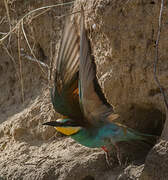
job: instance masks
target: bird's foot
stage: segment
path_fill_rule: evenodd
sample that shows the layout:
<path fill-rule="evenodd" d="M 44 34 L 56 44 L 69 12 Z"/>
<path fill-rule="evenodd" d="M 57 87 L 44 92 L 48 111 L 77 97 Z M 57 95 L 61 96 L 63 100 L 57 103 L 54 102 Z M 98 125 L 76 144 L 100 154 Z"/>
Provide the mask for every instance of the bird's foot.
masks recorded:
<path fill-rule="evenodd" d="M 121 155 L 119 147 L 115 144 L 113 144 L 115 147 L 117 152 L 115 153 L 117 153 L 117 157 L 119 165 L 121 166 L 122 165 L 121 161 L 122 163 L 121 159 Z"/>
<path fill-rule="evenodd" d="M 102 146 L 103 152 L 104 150 L 106 160 L 108 167 L 110 167 L 111 168 L 115 166 L 114 164 L 116 163 L 116 159 L 117 161 L 117 165 L 118 163 L 121 167 L 122 164 L 121 155 L 119 147 L 115 144 L 113 144 L 116 150 L 116 153 L 117 159 L 114 158 L 112 159 L 109 153 L 109 152 L 105 146 Z"/>
<path fill-rule="evenodd" d="M 115 161 L 112 160 L 108 151 L 106 147 L 104 146 L 102 146 L 102 148 L 105 154 L 105 157 L 108 168 L 112 169 L 113 168 L 114 168 Z"/>

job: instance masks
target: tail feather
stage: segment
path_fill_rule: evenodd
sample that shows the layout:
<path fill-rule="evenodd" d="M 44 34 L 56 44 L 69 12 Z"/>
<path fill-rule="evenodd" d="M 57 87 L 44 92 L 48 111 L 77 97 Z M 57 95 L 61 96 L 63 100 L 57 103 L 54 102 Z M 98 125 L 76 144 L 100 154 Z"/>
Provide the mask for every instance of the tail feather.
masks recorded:
<path fill-rule="evenodd" d="M 155 144 L 158 138 L 159 137 L 154 135 L 142 133 L 136 131 L 132 129 L 129 129 L 128 131 L 130 135 L 134 136 L 135 137 L 131 139 L 139 140 L 147 144 L 151 145 L 151 146 Z"/>

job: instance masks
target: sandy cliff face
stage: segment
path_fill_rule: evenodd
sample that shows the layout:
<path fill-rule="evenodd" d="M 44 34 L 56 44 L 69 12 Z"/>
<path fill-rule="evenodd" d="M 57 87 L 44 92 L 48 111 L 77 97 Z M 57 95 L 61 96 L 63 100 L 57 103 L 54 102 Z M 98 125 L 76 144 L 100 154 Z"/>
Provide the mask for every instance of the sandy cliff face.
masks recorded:
<path fill-rule="evenodd" d="M 49 92 L 48 73 L 47 68 L 43 66 L 40 67 L 36 62 L 29 60 L 34 58 L 30 51 L 28 45 L 28 41 L 37 59 L 41 61 L 49 66 L 52 60 L 52 55 L 57 53 L 60 36 L 60 32 L 63 26 L 64 19 L 57 16 L 67 14 L 73 8 L 69 5 L 65 5 L 49 9 L 45 13 L 44 10 L 33 13 L 28 16 L 17 27 L 3 42 L 0 46 L 0 139 L 0 178 L 5 179 L 61 179 L 65 180 L 76 179 L 86 180 L 93 179 L 134 179 L 138 178 L 148 180 L 158 179 L 162 173 L 162 179 L 168 179 L 166 158 L 167 156 L 167 143 L 163 140 L 158 143 L 150 152 L 146 160 L 145 169 L 143 164 L 144 154 L 139 151 L 133 151 L 133 156 L 138 158 L 138 161 L 134 161 L 132 166 L 125 162 L 123 167 L 117 167 L 112 170 L 107 168 L 103 152 L 98 149 L 88 149 L 77 144 L 69 138 L 63 137 L 55 132 L 54 128 L 44 127 L 41 124 L 46 121 L 53 120 L 59 115 L 54 111 L 50 102 Z M 160 91 L 154 80 L 153 73 L 153 65 L 155 54 L 155 43 L 158 30 L 158 19 L 160 7 L 160 1 L 147 1 L 95 0 L 85 1 L 77 0 L 72 11 L 77 11 L 80 7 L 80 3 L 84 4 L 86 23 L 90 37 L 97 67 L 97 74 L 101 86 L 109 102 L 115 106 L 115 110 L 121 115 L 121 119 L 123 123 L 142 132 L 152 133 L 160 135 L 163 127 L 166 116 L 164 104 Z M 14 28 L 21 18 L 32 10 L 44 6 L 56 4 L 55 0 L 48 0 L 44 2 L 18 0 L 8 1 L 6 7 L 4 1 L 0 2 L 0 38 L 4 37 L 4 33 L 8 33 L 10 29 Z M 165 4 L 163 14 L 162 29 L 159 50 L 159 61 L 157 67 L 157 74 L 161 84 L 167 91 L 168 71 L 167 54 L 168 50 L 167 33 L 167 7 Z M 129 148 L 134 149 L 134 144 L 128 147 L 122 146 L 126 149 L 123 153 L 127 158 Z M 77 22 L 80 14 L 75 14 L 74 18 Z M 71 1 L 60 1 L 56 3 L 66 3 Z"/>

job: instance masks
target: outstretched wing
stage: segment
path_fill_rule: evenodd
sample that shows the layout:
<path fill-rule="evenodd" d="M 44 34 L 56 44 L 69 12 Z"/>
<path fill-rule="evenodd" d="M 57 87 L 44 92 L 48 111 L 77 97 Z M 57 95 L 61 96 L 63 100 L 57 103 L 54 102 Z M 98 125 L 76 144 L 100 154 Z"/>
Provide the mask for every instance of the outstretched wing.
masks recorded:
<path fill-rule="evenodd" d="M 107 117 L 113 113 L 113 109 L 112 107 L 107 101 L 98 83 L 98 81 L 96 75 L 96 66 L 94 60 L 94 58 L 91 53 L 91 49 L 90 42 L 87 36 L 87 33 L 85 29 L 84 20 L 84 15 L 82 11 L 81 18 L 81 26 L 80 47 L 80 58 L 79 73 L 80 85 L 79 83 L 80 93 L 80 98 L 81 108 L 83 111 L 85 118 L 92 124 L 99 123 L 100 121 L 104 121 Z"/>
<path fill-rule="evenodd" d="M 79 103 L 78 87 L 79 69 L 79 48 L 80 44 L 79 41 L 79 37 L 74 26 L 71 22 L 69 18 L 65 24 L 63 32 L 60 46 L 57 60 L 56 61 L 56 67 L 54 77 L 55 75 L 54 87 L 51 91 L 51 97 L 53 105 L 56 111 L 60 113 L 65 116 L 68 116 L 72 118 L 79 117 L 81 117 L 81 113 Z"/>

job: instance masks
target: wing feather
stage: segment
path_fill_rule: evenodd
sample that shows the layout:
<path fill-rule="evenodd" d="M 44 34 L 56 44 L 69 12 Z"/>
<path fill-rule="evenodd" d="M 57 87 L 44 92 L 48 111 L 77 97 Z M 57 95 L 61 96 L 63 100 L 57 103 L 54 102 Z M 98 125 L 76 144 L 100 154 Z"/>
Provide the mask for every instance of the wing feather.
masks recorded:
<path fill-rule="evenodd" d="M 82 114 L 80 110 L 79 102 L 79 98 L 77 93 L 74 94 L 74 91 L 78 88 L 79 70 L 79 55 L 80 57 L 79 48 L 80 44 L 79 41 L 79 37 L 76 30 L 74 26 L 68 18 L 65 24 L 59 49 L 58 57 L 56 60 L 56 66 L 54 74 L 55 77 L 54 86 L 51 92 L 51 99 L 54 106 L 55 110 L 65 116 L 68 116 L 72 118 L 78 118 L 82 116 Z"/>
<path fill-rule="evenodd" d="M 84 15 L 82 11 L 81 18 L 81 26 L 80 47 L 80 63 L 79 68 L 80 88 L 80 100 L 82 108 L 84 115 L 90 123 L 94 124 L 99 122 L 105 119 L 112 113 L 113 113 L 113 109 L 111 105 L 108 103 L 98 83 L 98 81 L 96 75 L 96 66 L 94 60 L 94 58 L 91 53 L 91 49 L 90 42 L 87 36 L 87 33 L 85 29 L 84 20 Z"/>

